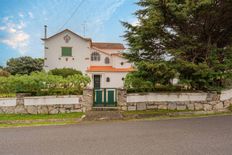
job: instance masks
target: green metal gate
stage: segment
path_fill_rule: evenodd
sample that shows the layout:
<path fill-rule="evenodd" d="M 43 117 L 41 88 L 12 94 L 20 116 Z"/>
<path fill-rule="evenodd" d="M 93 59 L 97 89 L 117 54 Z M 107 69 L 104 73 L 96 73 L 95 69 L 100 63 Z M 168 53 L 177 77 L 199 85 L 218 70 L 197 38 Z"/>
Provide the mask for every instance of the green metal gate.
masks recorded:
<path fill-rule="evenodd" d="M 102 88 L 98 89 L 94 89 L 94 106 L 97 107 L 115 107 L 117 104 L 117 90 L 113 88 Z"/>

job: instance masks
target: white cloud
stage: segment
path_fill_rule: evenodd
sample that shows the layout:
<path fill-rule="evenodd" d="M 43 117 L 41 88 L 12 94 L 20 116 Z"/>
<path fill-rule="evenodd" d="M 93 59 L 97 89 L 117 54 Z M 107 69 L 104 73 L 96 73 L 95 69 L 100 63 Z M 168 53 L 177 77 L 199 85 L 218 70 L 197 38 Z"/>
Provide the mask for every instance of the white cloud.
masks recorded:
<path fill-rule="evenodd" d="M 24 18 L 24 14 L 21 12 L 18 13 L 19 17 Z"/>
<path fill-rule="evenodd" d="M 34 16 L 32 12 L 28 12 L 29 17 L 32 19 L 34 19 Z"/>
<path fill-rule="evenodd" d="M 136 26 L 140 25 L 139 24 L 139 22 L 137 18 L 136 18 L 132 20 L 131 25 Z"/>
<path fill-rule="evenodd" d="M 26 26 L 25 22 L 21 21 L 17 22 L 12 22 L 14 21 L 10 19 L 12 18 L 6 17 L 4 17 L 2 21 L 2 23 L 5 25 L 0 27 L 0 31 L 5 31 L 6 35 L 2 38 L 0 38 L 0 43 L 6 44 L 8 46 L 14 49 L 15 49 L 20 52 L 20 54 L 24 55 L 28 50 L 29 38 L 30 38 L 29 34 L 27 34 L 24 30 L 24 29 Z"/>
<path fill-rule="evenodd" d="M 108 5 L 104 5 L 106 6 L 101 10 L 97 10 L 96 16 L 93 16 L 93 19 L 90 20 L 94 22 L 89 23 L 88 26 L 94 26 L 95 33 L 96 33 L 103 27 L 104 23 L 110 19 L 115 12 L 125 1 L 126 0 L 116 0 L 112 3 L 108 3 Z M 107 0 L 106 2 L 108 2 Z M 104 3 L 103 1 L 102 3 Z M 105 11 L 102 11 L 103 10 Z"/>

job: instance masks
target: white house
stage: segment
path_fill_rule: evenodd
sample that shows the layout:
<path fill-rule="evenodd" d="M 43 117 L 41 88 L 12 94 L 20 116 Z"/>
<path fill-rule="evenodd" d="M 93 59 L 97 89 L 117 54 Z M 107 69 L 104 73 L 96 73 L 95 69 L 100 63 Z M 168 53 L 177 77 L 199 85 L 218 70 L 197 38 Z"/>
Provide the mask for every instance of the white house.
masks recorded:
<path fill-rule="evenodd" d="M 125 49 L 124 44 L 116 43 L 107 43 L 93 42 L 90 38 L 85 38 L 67 29 L 50 37 L 46 38 L 46 26 L 45 28 L 45 36 L 42 40 L 44 41 L 44 61 L 44 69 L 47 71 L 57 68 L 72 68 L 78 70 L 80 70 L 83 74 L 87 74 L 91 79 L 91 83 L 88 87 L 95 88 L 119 88 L 123 87 L 124 79 L 127 73 L 133 71 L 132 64 L 127 61 L 127 59 L 123 58 L 121 54 Z"/>

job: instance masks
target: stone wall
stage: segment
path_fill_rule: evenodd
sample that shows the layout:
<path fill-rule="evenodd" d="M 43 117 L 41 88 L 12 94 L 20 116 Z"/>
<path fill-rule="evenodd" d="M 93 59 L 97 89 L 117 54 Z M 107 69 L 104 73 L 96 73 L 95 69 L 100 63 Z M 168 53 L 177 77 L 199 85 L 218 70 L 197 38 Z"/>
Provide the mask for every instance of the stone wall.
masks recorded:
<path fill-rule="evenodd" d="M 64 113 L 77 112 L 81 112 L 83 111 L 82 100 L 82 96 L 50 96 L 44 97 L 46 96 L 38 97 L 26 97 L 26 94 L 17 94 L 16 98 L 10 98 L 0 99 L 0 103 L 2 102 L 1 106 L 0 107 L 0 113 L 3 114 L 53 114 Z M 25 100 L 26 100 L 30 101 L 26 104 L 25 105 Z M 16 101 L 15 105 L 14 106 L 13 101 Z M 33 102 L 34 100 L 35 104 L 33 106 Z"/>
<path fill-rule="evenodd" d="M 93 93 L 93 89 L 84 89 L 83 92 L 83 101 L 82 99 L 83 110 L 84 112 L 89 111 L 91 111 L 93 106 L 93 97 L 94 97 Z"/>
<path fill-rule="evenodd" d="M 207 93 L 142 93 L 140 94 L 136 93 L 128 94 L 127 97 L 127 109 L 125 109 L 131 111 L 134 110 L 146 110 L 159 109 L 180 110 L 193 110 L 214 111 L 225 111 L 232 103 L 232 93 L 227 93 L 231 91 L 227 91 L 224 93 L 219 93 L 219 94 L 215 92 Z"/>

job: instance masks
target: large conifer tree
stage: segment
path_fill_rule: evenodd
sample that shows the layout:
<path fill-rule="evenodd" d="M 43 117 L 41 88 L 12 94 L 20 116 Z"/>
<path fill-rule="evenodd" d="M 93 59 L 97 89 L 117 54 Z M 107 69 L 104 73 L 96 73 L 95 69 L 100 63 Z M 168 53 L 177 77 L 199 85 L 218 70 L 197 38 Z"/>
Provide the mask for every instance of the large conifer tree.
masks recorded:
<path fill-rule="evenodd" d="M 218 86 L 223 87 L 227 79 L 229 79 L 231 75 L 232 63 L 232 0 L 140 0 L 137 4 L 143 8 L 135 13 L 139 21 L 137 25 L 132 25 L 123 21 L 123 25 L 127 29 L 124 36 L 130 47 L 130 51 L 124 55 L 132 61 L 138 64 L 144 61 L 154 64 L 165 63 L 170 67 L 176 70 L 179 74 L 180 81 L 181 80 L 189 83 L 193 89 L 207 89 Z M 146 71 L 152 72 L 151 69 Z"/>

